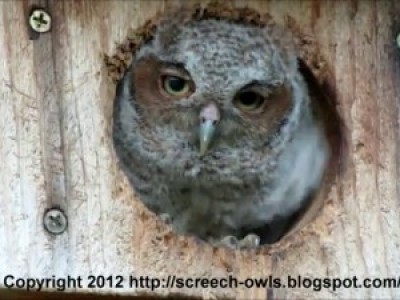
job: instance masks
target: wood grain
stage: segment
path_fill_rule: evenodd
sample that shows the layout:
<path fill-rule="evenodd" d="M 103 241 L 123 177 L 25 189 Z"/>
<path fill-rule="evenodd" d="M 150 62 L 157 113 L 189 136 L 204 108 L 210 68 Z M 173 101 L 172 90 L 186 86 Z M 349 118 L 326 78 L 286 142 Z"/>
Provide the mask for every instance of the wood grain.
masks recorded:
<path fill-rule="evenodd" d="M 400 4 L 397 0 L 366 1 L 234 1 L 237 6 L 247 5 L 262 12 L 268 12 L 281 23 L 289 14 L 303 30 L 316 38 L 333 74 L 331 85 L 336 87 L 338 106 L 346 125 L 350 143 L 348 161 L 345 172 L 336 178 L 320 215 L 293 238 L 298 242 L 283 241 L 281 245 L 254 252 L 235 252 L 212 248 L 194 240 L 175 236 L 168 227 L 162 224 L 136 200 L 117 164 L 110 137 L 110 127 L 115 86 L 107 76 L 102 57 L 112 54 L 117 44 L 123 41 L 129 31 L 164 9 L 166 1 L 84 0 L 70 0 L 25 1 L 0 1 L 0 280 L 9 273 L 19 278 L 33 278 L 99 275 L 148 276 L 163 278 L 172 274 L 183 278 L 235 276 L 240 279 L 274 276 L 285 280 L 288 275 L 315 278 L 386 278 L 398 276 L 400 269 L 399 151 L 400 50 L 396 46 L 395 39 L 400 30 Z M 295 299 L 400 298 L 400 290 L 392 288 L 358 288 L 322 289 L 318 292 L 304 288 L 269 289 L 187 288 L 158 289 L 154 291 L 132 288 L 69 289 L 68 292 L 123 295 L 136 295 L 141 292 L 154 296 L 171 295 L 197 296 L 206 299 L 224 298 L 251 299 Z M 53 16 L 53 31 L 30 41 L 25 19 L 31 4 L 43 4 Z M 42 221 L 44 211 L 51 206 L 59 206 L 66 212 L 69 222 L 67 232 L 55 237 L 44 232 Z"/>

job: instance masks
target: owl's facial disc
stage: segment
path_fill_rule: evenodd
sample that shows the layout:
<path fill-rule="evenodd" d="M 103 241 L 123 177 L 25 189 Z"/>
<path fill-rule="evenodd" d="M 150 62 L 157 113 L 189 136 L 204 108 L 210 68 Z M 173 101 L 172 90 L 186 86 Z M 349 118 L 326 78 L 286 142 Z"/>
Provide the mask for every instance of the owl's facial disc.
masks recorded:
<path fill-rule="evenodd" d="M 210 103 L 206 105 L 201 109 L 199 117 L 200 117 L 199 138 L 199 152 L 200 156 L 205 155 L 209 149 L 215 133 L 217 127 L 220 120 L 220 112 L 218 106 L 214 102 L 210 102 Z"/>

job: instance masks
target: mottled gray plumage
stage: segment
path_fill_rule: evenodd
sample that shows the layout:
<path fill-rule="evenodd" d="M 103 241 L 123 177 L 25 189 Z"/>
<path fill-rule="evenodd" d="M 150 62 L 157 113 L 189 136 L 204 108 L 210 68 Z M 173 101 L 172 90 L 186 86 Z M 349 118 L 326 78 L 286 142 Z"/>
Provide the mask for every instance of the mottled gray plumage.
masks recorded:
<path fill-rule="evenodd" d="M 171 216 L 173 227 L 180 233 L 193 234 L 204 239 L 220 239 L 228 235 L 240 236 L 244 228 L 255 228 L 263 226 L 278 216 L 287 216 L 298 210 L 306 196 L 320 184 L 328 156 L 326 139 L 311 109 L 309 94 L 305 82 L 298 70 L 296 55 L 288 37 L 279 29 L 261 28 L 215 20 L 190 21 L 181 26 L 177 20 L 166 20 L 158 27 L 154 39 L 141 48 L 119 85 L 114 114 L 114 142 L 122 167 L 141 200 L 154 212 Z M 192 82 L 192 93 L 175 100 L 159 90 L 160 74 L 164 68 L 171 68 Z M 219 113 L 213 141 L 205 155 L 199 155 L 199 126 L 202 121 L 199 115 L 210 102 Z M 239 93 L 250 86 L 261 92 L 265 100 L 258 111 L 241 111 L 234 101 Z"/>

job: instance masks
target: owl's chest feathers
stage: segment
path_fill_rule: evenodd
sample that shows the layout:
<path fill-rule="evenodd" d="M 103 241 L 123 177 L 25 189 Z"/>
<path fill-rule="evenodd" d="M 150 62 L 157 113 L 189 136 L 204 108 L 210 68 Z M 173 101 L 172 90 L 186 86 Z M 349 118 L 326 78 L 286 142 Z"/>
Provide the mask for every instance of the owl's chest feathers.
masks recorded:
<path fill-rule="evenodd" d="M 208 231 L 215 233 L 234 233 L 242 226 L 265 221 L 265 213 L 257 215 L 258 208 L 263 207 L 277 176 L 274 164 L 269 165 L 265 162 L 252 164 L 236 160 L 235 167 L 233 161 L 229 163 L 222 160 L 201 162 L 195 162 L 187 160 L 171 162 L 167 165 L 162 164 L 159 159 L 155 160 L 140 156 L 140 151 L 133 151 L 138 155 L 133 155 L 127 160 L 130 180 L 141 199 L 149 208 L 157 213 L 169 213 L 175 220 L 175 226 L 178 231 L 185 232 L 194 232 L 200 235 L 204 234 Z M 274 214 L 274 208 L 270 214 Z"/>
<path fill-rule="evenodd" d="M 254 214 L 257 206 L 262 206 L 268 189 L 268 184 L 262 183 L 257 176 L 248 181 L 234 176 L 220 180 L 207 178 L 207 173 L 203 174 L 199 172 L 196 176 L 185 176 L 180 173 L 165 173 L 159 169 L 155 168 L 151 172 L 152 168 L 145 170 L 138 166 L 135 173 L 131 179 L 142 200 L 154 211 L 158 213 L 168 213 L 174 220 L 175 229 L 183 233 L 191 232 L 201 236 L 212 232 L 217 235 L 233 233 L 247 223 L 251 224 L 257 219 Z M 140 170 L 147 175 L 140 178 Z M 265 221 L 264 217 L 260 216 L 260 220 Z"/>

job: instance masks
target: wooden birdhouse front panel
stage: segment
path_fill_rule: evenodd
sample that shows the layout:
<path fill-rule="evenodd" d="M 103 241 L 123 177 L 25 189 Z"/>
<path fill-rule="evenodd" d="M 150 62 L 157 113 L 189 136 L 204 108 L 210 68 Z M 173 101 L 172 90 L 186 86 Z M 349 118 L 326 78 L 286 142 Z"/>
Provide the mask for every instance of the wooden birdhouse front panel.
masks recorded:
<path fill-rule="evenodd" d="M 15 299 L 23 291 L 62 292 L 66 299 L 74 299 L 77 294 L 93 293 L 96 298 L 104 294 L 131 296 L 146 295 L 156 299 L 160 296 L 191 296 L 206 299 L 330 299 L 364 298 L 384 299 L 400 297 L 397 280 L 400 270 L 399 237 L 400 219 L 398 187 L 399 104 L 400 82 L 399 69 L 400 43 L 395 40 L 400 31 L 400 3 L 394 0 L 370 1 L 239 1 L 211 3 L 207 1 L 185 1 L 185 5 L 197 5 L 210 14 L 221 4 L 231 8 L 230 13 L 247 6 L 262 15 L 268 13 L 274 21 L 298 33 L 299 55 L 313 81 L 330 132 L 332 155 L 328 175 L 318 195 L 299 221 L 298 228 L 275 244 L 262 246 L 254 250 L 233 250 L 212 246 L 195 238 L 178 235 L 144 206 L 135 194 L 119 164 L 112 141 L 113 106 L 116 93 L 116 82 L 128 66 L 139 28 L 144 36 L 164 9 L 180 1 L 111 0 L 41 1 L 0 1 L 0 298 Z M 259 18 L 238 13 L 238 17 L 251 22 L 259 22 Z M 32 20 L 32 12 L 40 8 L 46 13 Z M 223 18 L 229 13 L 217 9 Z"/>

